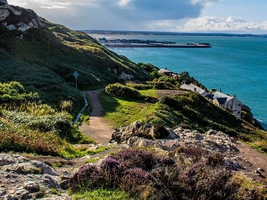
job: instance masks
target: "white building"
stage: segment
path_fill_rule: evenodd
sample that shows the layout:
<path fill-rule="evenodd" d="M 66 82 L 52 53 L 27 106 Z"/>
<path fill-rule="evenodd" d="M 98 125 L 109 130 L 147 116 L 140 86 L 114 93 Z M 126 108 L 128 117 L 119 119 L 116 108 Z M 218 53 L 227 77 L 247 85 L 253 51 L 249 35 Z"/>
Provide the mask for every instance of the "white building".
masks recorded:
<path fill-rule="evenodd" d="M 191 90 L 189 91 L 197 92 L 203 96 L 204 98 L 207 94 L 208 96 L 208 92 L 207 92 L 203 89 L 191 83 L 192 84 L 187 85 L 189 84 L 184 84 L 181 86 L 179 87 L 182 89 Z"/>
<path fill-rule="evenodd" d="M 241 116 L 242 102 L 237 99 L 235 95 L 234 96 L 230 96 L 220 92 L 214 92 L 213 95 L 213 102 L 214 104 L 226 109 L 230 111 L 236 116 L 240 118 L 241 118 Z"/>
<path fill-rule="evenodd" d="M 234 114 L 236 117 L 241 118 L 241 116 L 242 102 L 237 99 L 236 100 L 236 96 L 230 96 L 220 92 L 215 92 L 211 94 L 207 92 L 203 89 L 193 84 L 186 85 L 188 84 L 184 84 L 179 88 L 184 89 L 199 93 L 201 95 L 214 104 L 227 110 Z"/>

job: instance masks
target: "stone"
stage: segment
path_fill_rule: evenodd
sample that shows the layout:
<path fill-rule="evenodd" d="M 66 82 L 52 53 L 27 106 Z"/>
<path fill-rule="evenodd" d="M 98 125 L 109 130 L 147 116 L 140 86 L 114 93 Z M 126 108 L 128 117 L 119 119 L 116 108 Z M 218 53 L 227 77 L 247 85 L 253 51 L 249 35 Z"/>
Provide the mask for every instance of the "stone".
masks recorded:
<path fill-rule="evenodd" d="M 30 162 L 32 163 L 31 164 L 37 168 L 39 168 L 42 172 L 43 174 L 47 174 L 55 176 L 59 176 L 58 175 L 54 169 L 48 165 L 44 163 L 39 161 L 34 160 Z"/>
<path fill-rule="evenodd" d="M 210 130 L 206 132 L 205 135 L 214 135 L 218 132 L 214 130 Z"/>
<path fill-rule="evenodd" d="M 18 174 L 32 174 L 30 173 L 36 174 L 41 173 L 41 170 L 30 163 L 21 163 L 12 165 L 5 166 L 4 165 L 2 169 L 6 171 L 7 172 L 14 172 Z"/>
<path fill-rule="evenodd" d="M 2 21 L 6 19 L 10 14 L 10 12 L 6 9 L 0 9 L 0 21 Z"/>
<path fill-rule="evenodd" d="M 23 183 L 23 188 L 31 192 L 31 193 L 36 192 L 38 192 L 40 190 L 39 186 L 36 182 L 32 181 L 27 181 Z"/>
<path fill-rule="evenodd" d="M 5 187 L 0 187 L 0 198 L 7 194 Z"/>
<path fill-rule="evenodd" d="M 0 0 L 0 5 L 4 5 L 8 4 L 7 1 L 8 0 Z"/>
<path fill-rule="evenodd" d="M 176 139 L 181 137 L 176 133 L 176 132 L 169 128 L 167 128 L 167 129 L 169 133 L 169 137 L 168 135 L 167 139 Z"/>
<path fill-rule="evenodd" d="M 62 189 L 64 190 L 68 190 L 69 189 L 70 179 L 69 177 L 62 177 L 61 179 L 61 183 L 59 184 Z"/>
<path fill-rule="evenodd" d="M 24 189 L 22 189 L 18 188 L 18 189 L 11 191 L 10 192 L 11 197 L 13 197 L 15 199 L 31 199 L 30 192 Z"/>
<path fill-rule="evenodd" d="M 16 160 L 11 156 L 7 154 L 0 154 L 0 166 L 3 166 L 12 164 L 16 163 Z"/>
<path fill-rule="evenodd" d="M 59 184 L 59 180 L 55 180 L 58 178 L 59 179 L 58 177 L 52 176 L 47 174 L 43 176 L 41 182 L 42 186 L 46 188 L 47 189 L 53 188 L 58 189 L 60 188 Z"/>

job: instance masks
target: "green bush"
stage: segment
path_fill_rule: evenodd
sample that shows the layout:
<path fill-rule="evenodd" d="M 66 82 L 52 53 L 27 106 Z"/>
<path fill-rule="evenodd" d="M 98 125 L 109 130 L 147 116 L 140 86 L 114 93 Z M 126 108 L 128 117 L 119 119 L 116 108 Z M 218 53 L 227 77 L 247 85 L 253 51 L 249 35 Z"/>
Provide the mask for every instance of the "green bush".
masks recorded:
<path fill-rule="evenodd" d="M 105 87 L 105 92 L 110 95 L 113 96 L 127 98 L 138 100 L 144 99 L 143 98 L 143 97 L 137 90 L 126 86 L 118 83 L 114 83 L 116 84 L 111 84 Z"/>

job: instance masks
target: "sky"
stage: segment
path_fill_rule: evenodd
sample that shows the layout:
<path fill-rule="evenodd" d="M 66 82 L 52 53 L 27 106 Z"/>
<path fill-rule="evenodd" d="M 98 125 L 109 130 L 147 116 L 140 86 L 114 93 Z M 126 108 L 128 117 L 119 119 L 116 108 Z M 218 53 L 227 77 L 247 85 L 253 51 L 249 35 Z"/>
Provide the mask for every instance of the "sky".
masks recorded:
<path fill-rule="evenodd" d="M 32 9 L 40 16 L 52 22 L 64 25 L 75 30 L 120 30 L 143 31 L 160 31 L 183 32 L 201 32 L 238 33 L 267 34 L 267 0 L 164 0 L 74 0 L 7 0 L 10 5 L 14 5 Z"/>

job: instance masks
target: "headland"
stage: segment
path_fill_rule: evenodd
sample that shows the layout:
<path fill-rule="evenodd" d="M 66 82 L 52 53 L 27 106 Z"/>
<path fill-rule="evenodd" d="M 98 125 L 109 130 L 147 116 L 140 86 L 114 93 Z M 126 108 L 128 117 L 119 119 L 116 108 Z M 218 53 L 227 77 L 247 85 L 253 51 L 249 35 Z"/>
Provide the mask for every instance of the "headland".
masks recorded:
<path fill-rule="evenodd" d="M 208 43 L 195 43 L 197 42 L 182 44 L 177 44 L 176 42 L 166 41 L 145 40 L 133 39 L 115 39 L 109 40 L 105 38 L 99 38 L 97 39 L 99 43 L 107 47 L 111 47 L 128 48 L 211 48 L 211 45 Z"/>

